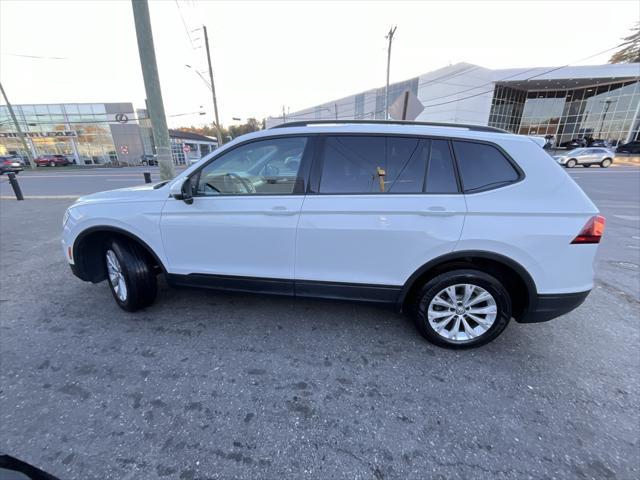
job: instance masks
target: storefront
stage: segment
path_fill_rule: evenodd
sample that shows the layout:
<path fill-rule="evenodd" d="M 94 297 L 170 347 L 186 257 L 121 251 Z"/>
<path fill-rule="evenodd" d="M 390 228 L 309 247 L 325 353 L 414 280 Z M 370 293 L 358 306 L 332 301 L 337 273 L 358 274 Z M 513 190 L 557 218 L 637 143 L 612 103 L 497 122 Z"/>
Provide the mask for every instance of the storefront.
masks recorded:
<path fill-rule="evenodd" d="M 14 105 L 14 111 L 32 154 L 35 158 L 41 155 L 56 154 L 64 155 L 77 164 L 100 164 L 112 162 L 137 163 L 143 151 L 138 125 L 131 103 L 112 103 L 92 104 L 75 104 Z M 6 106 L 0 106 L 0 154 L 9 154 L 26 155 Z"/>

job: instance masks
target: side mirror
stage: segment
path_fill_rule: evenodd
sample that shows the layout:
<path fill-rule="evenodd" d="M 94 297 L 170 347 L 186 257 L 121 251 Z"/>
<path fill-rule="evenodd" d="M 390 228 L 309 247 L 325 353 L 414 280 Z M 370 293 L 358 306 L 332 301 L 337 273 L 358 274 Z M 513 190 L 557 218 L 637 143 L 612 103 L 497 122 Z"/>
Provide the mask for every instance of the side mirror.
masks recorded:
<path fill-rule="evenodd" d="M 193 202 L 191 183 L 190 179 L 187 177 L 176 183 L 171 186 L 170 193 L 171 197 L 177 200 L 181 200 L 188 204 L 192 204 Z"/>

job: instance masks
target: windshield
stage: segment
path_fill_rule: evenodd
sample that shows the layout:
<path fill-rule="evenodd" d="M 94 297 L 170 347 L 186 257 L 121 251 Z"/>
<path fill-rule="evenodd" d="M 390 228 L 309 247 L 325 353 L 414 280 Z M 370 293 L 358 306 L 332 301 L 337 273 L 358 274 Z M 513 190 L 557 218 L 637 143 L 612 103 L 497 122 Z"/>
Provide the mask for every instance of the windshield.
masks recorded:
<path fill-rule="evenodd" d="M 567 155 L 578 155 L 586 153 L 588 150 L 584 148 L 577 148 L 579 149 L 575 149 L 568 152 Z"/>

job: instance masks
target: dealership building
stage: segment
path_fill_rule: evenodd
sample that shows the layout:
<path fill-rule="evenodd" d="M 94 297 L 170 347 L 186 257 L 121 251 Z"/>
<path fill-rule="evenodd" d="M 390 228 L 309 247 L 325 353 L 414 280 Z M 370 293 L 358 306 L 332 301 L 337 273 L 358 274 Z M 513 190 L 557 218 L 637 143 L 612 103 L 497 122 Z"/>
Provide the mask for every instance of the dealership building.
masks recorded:
<path fill-rule="evenodd" d="M 390 84 L 388 91 L 390 118 L 400 119 L 406 99 L 411 114 L 406 117 L 417 121 L 463 123 L 494 126 L 514 133 L 539 136 L 552 136 L 555 146 L 575 138 L 603 138 L 615 145 L 639 138 L 640 118 L 640 63 L 584 66 L 524 68 L 493 70 L 466 63 L 458 63 L 405 81 Z M 385 119 L 385 86 L 283 115 L 267 118 L 267 126 L 273 126 L 284 121 L 347 119 Z"/>
<path fill-rule="evenodd" d="M 142 155 L 152 155 L 155 150 L 150 124 L 145 110 L 134 110 L 132 103 L 75 103 L 63 104 L 13 105 L 14 112 L 33 156 L 56 154 L 64 155 L 77 164 L 102 164 L 110 162 L 124 164 L 139 164 Z M 181 165 L 192 159 L 199 158 L 217 147 L 217 140 L 187 132 L 171 130 L 170 137 L 174 162 Z M 13 154 L 24 155 L 23 146 L 6 106 L 0 106 L 0 155 Z"/>

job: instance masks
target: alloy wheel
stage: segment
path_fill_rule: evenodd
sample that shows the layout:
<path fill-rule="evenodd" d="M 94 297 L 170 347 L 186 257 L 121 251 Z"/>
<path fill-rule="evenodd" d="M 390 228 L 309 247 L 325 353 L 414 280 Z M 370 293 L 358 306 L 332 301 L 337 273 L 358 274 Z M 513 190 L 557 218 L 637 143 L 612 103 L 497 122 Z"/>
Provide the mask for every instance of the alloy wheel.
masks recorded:
<path fill-rule="evenodd" d="M 437 334 L 446 339 L 458 343 L 468 342 L 486 333 L 492 326 L 497 318 L 498 310 L 495 298 L 485 289 L 476 285 L 468 284 L 455 284 L 445 288 L 435 295 L 428 306 L 427 315 L 429 324 Z"/>
<path fill-rule="evenodd" d="M 128 292 L 125 279 L 118 258 L 112 250 L 107 250 L 106 255 L 106 263 L 111 286 L 117 298 L 122 302 L 126 302 Z"/>

